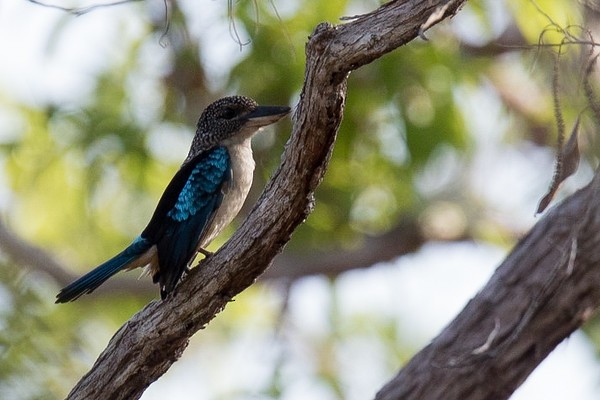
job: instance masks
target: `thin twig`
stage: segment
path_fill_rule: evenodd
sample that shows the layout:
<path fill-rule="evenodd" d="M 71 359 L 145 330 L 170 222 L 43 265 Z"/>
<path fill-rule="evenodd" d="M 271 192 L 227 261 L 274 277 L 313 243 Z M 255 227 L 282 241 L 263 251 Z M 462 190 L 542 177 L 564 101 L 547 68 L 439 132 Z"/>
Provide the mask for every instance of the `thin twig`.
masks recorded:
<path fill-rule="evenodd" d="M 129 3 L 144 1 L 145 0 L 121 0 L 108 3 L 97 4 L 85 7 L 65 7 L 53 4 L 46 3 L 38 0 L 26 0 L 32 3 L 43 7 L 50 8 L 60 10 L 76 16 L 80 16 L 100 8 L 104 8 L 108 7 L 117 6 Z"/>

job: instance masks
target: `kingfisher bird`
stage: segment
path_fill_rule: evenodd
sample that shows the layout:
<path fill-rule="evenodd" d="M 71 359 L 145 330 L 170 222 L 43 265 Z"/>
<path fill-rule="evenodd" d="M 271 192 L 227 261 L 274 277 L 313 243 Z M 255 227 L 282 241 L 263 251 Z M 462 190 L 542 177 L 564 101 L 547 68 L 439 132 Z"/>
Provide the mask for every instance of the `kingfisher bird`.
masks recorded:
<path fill-rule="evenodd" d="M 162 300 L 172 291 L 199 251 L 207 256 L 206 247 L 233 219 L 241 209 L 252 183 L 255 164 L 252 154 L 251 139 L 261 128 L 276 122 L 291 111 L 288 106 L 260 106 L 253 99 L 242 96 L 229 96 L 216 101 L 206 108 L 199 119 L 196 132 L 187 157 L 166 188 L 147 226 L 126 249 L 61 290 L 56 297 L 56 303 L 63 303 L 75 300 L 84 294 L 90 293 L 119 271 L 143 267 L 152 275 L 153 282 L 159 284 Z"/>

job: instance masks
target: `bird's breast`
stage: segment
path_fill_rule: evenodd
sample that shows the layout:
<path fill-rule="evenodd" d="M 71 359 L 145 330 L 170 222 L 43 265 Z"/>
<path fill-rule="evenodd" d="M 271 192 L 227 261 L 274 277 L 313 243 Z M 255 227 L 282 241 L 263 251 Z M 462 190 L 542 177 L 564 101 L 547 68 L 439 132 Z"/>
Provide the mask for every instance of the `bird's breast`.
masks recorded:
<path fill-rule="evenodd" d="M 223 188 L 224 192 L 224 196 L 221 204 L 216 212 L 211 224 L 199 243 L 199 247 L 204 248 L 230 223 L 238 213 L 243 205 L 252 184 L 255 164 L 250 143 L 250 138 L 241 143 L 231 145 L 227 147 L 230 159 L 231 171 L 231 178 L 227 185 Z"/>

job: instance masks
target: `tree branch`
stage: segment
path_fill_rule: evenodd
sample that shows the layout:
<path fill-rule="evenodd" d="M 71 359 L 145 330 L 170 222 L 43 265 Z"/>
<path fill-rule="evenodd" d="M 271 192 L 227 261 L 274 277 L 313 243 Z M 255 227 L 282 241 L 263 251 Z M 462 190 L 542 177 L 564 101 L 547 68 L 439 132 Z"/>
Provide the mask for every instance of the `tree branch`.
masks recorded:
<path fill-rule="evenodd" d="M 36 5 L 48 8 L 56 9 L 76 16 L 80 16 L 101 8 L 117 6 L 125 4 L 135 2 L 142 1 L 144 0 L 121 0 L 107 3 L 103 3 L 95 4 L 90 6 L 82 7 L 65 7 L 53 4 L 48 3 L 38 0 L 27 0 L 27 1 Z"/>
<path fill-rule="evenodd" d="M 377 400 L 407 399 L 507 399 L 532 371 L 555 347 L 588 319 L 600 305 L 600 182 L 600 169 L 588 186 L 571 196 L 542 219 L 517 245 L 480 292 L 433 342 L 420 352 L 375 396 Z"/>
<path fill-rule="evenodd" d="M 387 3 L 372 13 L 362 16 L 347 24 L 335 27 L 328 24 L 319 24 L 306 46 L 307 67 L 304 87 L 293 118 L 294 125 L 292 135 L 285 149 L 282 163 L 265 189 L 257 204 L 241 227 L 224 246 L 198 268 L 192 270 L 188 277 L 180 284 L 176 293 L 165 301 L 154 301 L 133 317 L 115 334 L 90 371 L 82 378 L 69 395 L 68 399 L 136 399 L 179 358 L 194 333 L 205 326 L 227 303 L 230 299 L 253 283 L 285 245 L 296 227 L 306 218 L 313 208 L 313 192 L 323 178 L 342 117 L 346 92 L 346 82 L 349 72 L 414 39 L 432 14 L 436 13 L 436 21 L 453 14 L 464 1 L 420 0 L 404 0 Z"/>
<path fill-rule="evenodd" d="M 314 250 L 304 253 L 292 253 L 288 251 L 275 258 L 272 268 L 267 269 L 261 276 L 261 280 L 277 280 L 281 279 L 292 281 L 308 276 L 321 274 L 333 277 L 350 270 L 370 267 L 380 262 L 388 261 L 415 251 L 428 241 L 439 239 L 424 235 L 415 215 L 403 215 L 396 227 L 378 236 L 365 236 L 358 247 L 351 249 L 332 248 L 320 251 Z M 56 260 L 50 252 L 23 239 L 14 232 L 0 219 L 0 251 L 16 263 L 37 272 L 41 272 L 54 280 L 60 286 L 65 286 L 79 277 L 68 267 Z M 134 279 L 124 273 L 105 282 L 95 293 L 93 298 L 83 297 L 80 301 L 97 301 L 99 296 L 110 296 L 126 294 L 150 298 L 156 296 L 156 286 L 147 280 Z M 463 235 L 450 240 L 468 240 L 471 238 Z"/>
<path fill-rule="evenodd" d="M 42 249 L 27 242 L 19 237 L 8 228 L 0 218 L 0 248 L 10 259 L 22 265 L 32 266 L 37 270 L 41 271 L 53 277 L 58 281 L 66 281 L 72 277 L 63 266 L 53 257 L 47 252 Z"/>
<path fill-rule="evenodd" d="M 406 214 L 401 217 L 397 226 L 379 236 L 365 236 L 357 248 L 345 249 L 336 247 L 323 250 L 311 250 L 302 253 L 286 252 L 276 257 L 271 268 L 267 269 L 261 276 L 261 280 L 276 280 L 283 279 L 290 282 L 311 275 L 326 275 L 332 277 L 354 269 L 368 268 L 378 263 L 387 261 L 414 252 L 429 240 L 448 240 L 448 238 L 438 238 L 424 235 L 416 216 Z M 41 272 L 54 279 L 59 286 L 65 286 L 79 277 L 66 266 L 56 260 L 50 252 L 23 239 L 5 225 L 0 218 L 0 251 L 16 263 L 37 272 Z M 125 294 L 148 298 L 156 297 L 156 287 L 148 280 L 138 280 L 126 274 L 120 274 L 106 282 L 97 290 L 92 298 L 84 297 L 78 301 L 96 301 L 101 296 L 108 297 Z M 467 234 L 449 240 L 463 241 L 472 239 Z"/>
<path fill-rule="evenodd" d="M 78 278 L 79 276 L 73 273 L 65 266 L 61 263 L 49 252 L 42 248 L 32 244 L 20 237 L 4 224 L 0 218 L 0 250 L 13 261 L 21 265 L 26 266 L 33 270 L 41 272 L 53 278 L 59 285 L 64 286 Z M 102 292 L 111 294 L 114 293 L 135 293 L 149 297 L 156 295 L 156 287 L 148 282 L 127 278 L 116 278 L 108 281 L 103 287 Z"/>
<path fill-rule="evenodd" d="M 405 215 L 397 226 L 384 234 L 377 236 L 366 236 L 358 247 L 353 249 L 330 249 L 319 251 L 311 250 L 301 254 L 286 252 L 275 259 L 273 263 L 273 267 L 266 270 L 260 279 L 282 279 L 293 280 L 312 275 L 322 274 L 333 277 L 350 270 L 370 267 L 380 262 L 388 261 L 415 251 L 430 239 L 423 234 L 420 226 L 414 216 Z M 464 236 L 458 239 L 465 240 Z"/>

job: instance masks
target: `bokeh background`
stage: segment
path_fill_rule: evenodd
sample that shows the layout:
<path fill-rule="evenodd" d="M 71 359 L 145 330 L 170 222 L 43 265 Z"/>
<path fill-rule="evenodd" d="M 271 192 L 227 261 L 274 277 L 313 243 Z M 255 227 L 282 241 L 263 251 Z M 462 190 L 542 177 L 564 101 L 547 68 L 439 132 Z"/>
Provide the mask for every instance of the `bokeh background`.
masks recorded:
<path fill-rule="evenodd" d="M 331 165 L 316 195 L 316 208 L 263 279 L 235 299 L 207 328 L 194 336 L 182 359 L 144 393 L 143 399 L 369 399 L 412 355 L 429 342 L 482 286 L 513 245 L 540 217 L 534 213 L 552 178 L 557 132 L 553 109 L 553 78 L 558 70 L 558 94 L 568 130 L 582 111 L 580 142 L 584 157 L 577 173 L 563 184 L 557 201 L 589 181 L 599 153 L 597 135 L 582 85 L 591 48 L 577 45 L 558 47 L 536 47 L 537 43 L 559 43 L 570 34 L 587 39 L 584 28 L 597 30 L 599 5 L 595 1 L 552 0 L 472 0 L 453 18 L 427 32 L 428 41 L 419 39 L 353 73 L 349 79 L 347 106 Z M 64 397 L 95 360 L 117 328 L 159 293 L 138 271 L 121 274 L 89 296 L 69 305 L 54 305 L 54 297 L 59 288 L 123 248 L 145 226 L 164 187 L 185 157 L 200 111 L 215 98 L 239 92 L 263 103 L 295 106 L 304 78 L 304 43 L 318 22 L 342 23 L 338 18 L 367 12 L 381 5 L 379 1 L 199 0 L 136 1 L 117 6 L 84 9 L 99 2 L 78 0 L 47 3 L 89 12 L 80 15 L 22 0 L 0 1 L 0 399 L 47 399 Z M 514 395 L 513 399 L 596 399 L 600 397 L 600 325 L 596 319 L 559 346 Z M 278 162 L 291 128 L 289 119 L 265 131 L 253 141 L 257 163 L 254 188 L 240 218 L 210 247 L 213 251 L 224 242 L 254 202 Z"/>

